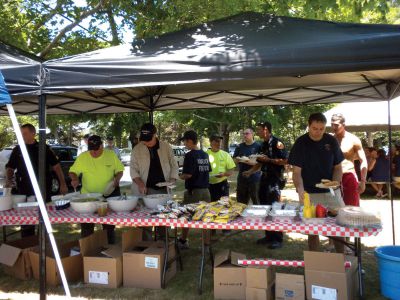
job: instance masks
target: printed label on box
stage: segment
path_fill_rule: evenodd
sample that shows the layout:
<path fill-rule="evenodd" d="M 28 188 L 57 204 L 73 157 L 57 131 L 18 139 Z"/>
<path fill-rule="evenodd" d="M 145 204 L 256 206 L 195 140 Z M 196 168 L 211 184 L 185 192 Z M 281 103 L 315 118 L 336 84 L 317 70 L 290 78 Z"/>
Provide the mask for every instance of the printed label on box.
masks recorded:
<path fill-rule="evenodd" d="M 312 285 L 311 288 L 312 293 L 312 297 L 313 299 L 322 300 L 337 300 L 337 290 L 332 288 L 323 287 L 314 285 Z"/>
<path fill-rule="evenodd" d="M 157 269 L 158 267 L 158 258 L 154 257 L 145 257 L 145 266 L 146 268 L 150 268 Z"/>
<path fill-rule="evenodd" d="M 102 284 L 108 285 L 108 272 L 90 271 L 89 272 L 89 283 Z"/>
<path fill-rule="evenodd" d="M 285 288 L 284 292 L 284 296 L 289 298 L 293 298 L 294 296 L 294 291 L 292 290 L 286 290 Z"/>

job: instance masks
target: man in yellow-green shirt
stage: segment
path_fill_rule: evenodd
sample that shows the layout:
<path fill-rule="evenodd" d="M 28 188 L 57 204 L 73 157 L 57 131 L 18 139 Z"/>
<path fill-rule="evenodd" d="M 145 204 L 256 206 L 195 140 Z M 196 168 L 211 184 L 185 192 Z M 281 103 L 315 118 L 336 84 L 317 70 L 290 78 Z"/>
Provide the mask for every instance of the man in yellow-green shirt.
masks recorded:
<path fill-rule="evenodd" d="M 103 194 L 109 182 L 113 181 L 114 185 L 114 191 L 108 196 L 116 196 L 120 195 L 119 184 L 120 180 L 123 175 L 124 167 L 123 165 L 116 155 L 114 151 L 103 149 L 103 143 L 100 136 L 93 135 L 88 138 L 88 151 L 81 153 L 71 167 L 69 173 L 71 180 L 71 185 L 76 189 L 79 184 L 79 176 L 82 175 L 82 184 L 81 193 L 99 193 Z M 94 232 L 94 224 L 88 223 L 83 223 L 81 226 L 81 236 L 86 237 Z M 115 225 L 104 225 L 103 228 L 107 230 L 108 241 L 110 244 L 114 243 L 115 239 L 114 231 Z"/>
<path fill-rule="evenodd" d="M 227 178 L 233 174 L 233 170 L 236 166 L 233 160 L 229 154 L 225 151 L 221 150 L 221 142 L 223 138 L 222 136 L 216 134 L 212 134 L 209 139 L 211 148 L 207 150 L 212 171 L 210 172 L 209 181 L 209 188 L 211 196 L 211 201 L 215 201 L 219 200 L 222 196 L 229 196 L 229 186 Z"/>

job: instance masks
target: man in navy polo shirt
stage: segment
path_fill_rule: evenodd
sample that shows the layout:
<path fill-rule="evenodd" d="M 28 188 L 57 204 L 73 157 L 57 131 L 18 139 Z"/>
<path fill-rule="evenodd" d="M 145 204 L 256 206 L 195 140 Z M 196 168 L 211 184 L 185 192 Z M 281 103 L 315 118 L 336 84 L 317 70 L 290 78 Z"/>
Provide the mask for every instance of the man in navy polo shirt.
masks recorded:
<path fill-rule="evenodd" d="M 243 203 L 247 205 L 251 198 L 253 204 L 259 204 L 259 199 L 258 195 L 259 189 L 259 184 L 261 176 L 261 172 L 256 172 L 248 177 L 244 176 L 243 172 L 247 171 L 252 168 L 253 164 L 248 163 L 250 162 L 238 158 L 240 158 L 244 156 L 248 158 L 252 155 L 260 153 L 261 149 L 261 145 L 254 141 L 253 137 L 254 133 L 252 129 L 248 128 L 244 130 L 243 135 L 244 142 L 242 143 L 236 148 L 233 156 L 235 163 L 239 165 L 239 171 L 237 179 L 237 201 Z"/>

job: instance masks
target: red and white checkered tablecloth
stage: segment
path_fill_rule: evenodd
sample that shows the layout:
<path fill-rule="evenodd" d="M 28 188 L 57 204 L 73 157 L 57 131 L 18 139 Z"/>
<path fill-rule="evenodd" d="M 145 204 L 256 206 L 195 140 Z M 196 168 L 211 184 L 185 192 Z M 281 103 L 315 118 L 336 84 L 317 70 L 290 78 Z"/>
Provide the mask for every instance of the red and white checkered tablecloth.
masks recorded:
<path fill-rule="evenodd" d="M 217 229 L 240 230 L 264 230 L 301 233 L 306 234 L 329 236 L 346 237 L 364 237 L 377 235 L 382 230 L 377 228 L 362 228 L 364 229 L 343 227 L 335 224 L 335 219 L 330 218 L 323 224 L 305 224 L 300 221 L 270 221 L 263 218 L 252 218 L 248 219 L 240 217 L 227 224 L 205 223 L 198 221 L 183 221 L 175 219 L 162 219 L 151 216 L 149 210 L 143 209 L 138 211 L 123 213 L 116 213 L 112 212 L 104 217 L 100 217 L 96 214 L 88 215 L 84 215 L 77 213 L 70 208 L 58 211 L 51 208 L 48 211 L 51 223 L 96 223 L 117 225 L 124 226 L 156 226 L 179 227 L 199 229 Z M 37 210 L 23 210 L 17 211 L 15 209 L 0 212 L 0 225 L 17 225 L 38 224 Z"/>
<path fill-rule="evenodd" d="M 304 267 L 305 265 L 304 261 L 292 260 L 287 260 L 267 259 L 244 259 L 242 260 L 238 260 L 238 264 L 240 265 L 251 266 L 271 266 L 290 267 Z M 351 261 L 346 261 L 344 265 L 346 269 L 351 267 Z"/>

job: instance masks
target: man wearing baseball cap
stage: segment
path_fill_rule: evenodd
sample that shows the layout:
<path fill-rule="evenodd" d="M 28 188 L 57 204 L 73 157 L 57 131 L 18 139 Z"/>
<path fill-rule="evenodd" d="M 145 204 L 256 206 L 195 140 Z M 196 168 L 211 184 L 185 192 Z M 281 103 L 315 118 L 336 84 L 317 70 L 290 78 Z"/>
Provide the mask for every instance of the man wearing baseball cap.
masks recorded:
<path fill-rule="evenodd" d="M 131 156 L 130 174 L 133 182 L 132 187 L 133 193 L 138 195 L 167 194 L 167 188 L 165 185 L 159 186 L 160 183 L 166 183 L 164 182 L 174 183 L 179 177 L 179 168 L 174 156 L 171 146 L 166 142 L 159 140 L 157 136 L 157 129 L 152 123 L 146 123 L 142 125 L 139 138 L 140 142 L 133 148 Z M 143 231 L 143 238 L 147 240 L 151 240 L 151 234 L 147 231 Z M 161 239 L 164 235 L 164 231 L 156 230 Z"/>
<path fill-rule="evenodd" d="M 190 150 L 185 156 L 183 166 L 183 170 L 180 178 L 186 181 L 185 182 L 184 203 L 187 204 L 201 201 L 205 201 L 209 202 L 211 198 L 210 193 L 208 189 L 209 185 L 209 173 L 211 170 L 208 154 L 201 150 L 197 146 L 198 141 L 197 132 L 190 130 L 185 132 L 181 139 L 184 143 L 185 147 Z M 178 246 L 182 249 L 187 249 L 189 245 L 187 240 L 189 229 L 183 227 L 181 236 L 178 240 Z"/>
<path fill-rule="evenodd" d="M 166 142 L 159 140 L 157 136 L 157 129 L 152 123 L 145 123 L 141 128 L 139 137 L 140 143 L 132 149 L 130 172 L 133 183 L 132 187 L 134 191 L 134 193 L 143 195 L 154 194 L 167 193 L 166 186 L 158 187 L 158 183 L 169 182 L 174 182 L 179 178 L 178 173 L 179 169 L 171 146 Z"/>
<path fill-rule="evenodd" d="M 71 185 L 76 189 L 79 184 L 79 176 L 82 175 L 82 184 L 81 193 L 103 193 L 110 182 L 113 181 L 115 189 L 108 197 L 120 196 L 119 183 L 123 175 L 124 166 L 113 151 L 109 150 L 103 148 L 103 143 L 101 137 L 97 135 L 93 135 L 88 138 L 88 151 L 81 153 L 70 168 L 69 173 L 71 180 Z M 86 237 L 94 232 L 94 224 L 90 223 L 81 223 L 81 236 Z M 107 230 L 108 242 L 112 245 L 115 241 L 114 225 L 103 224 L 103 228 Z"/>
<path fill-rule="evenodd" d="M 223 138 L 220 134 L 212 134 L 209 139 L 211 148 L 206 151 L 209 157 L 212 170 L 210 174 L 210 183 L 209 188 L 211 197 L 211 201 L 215 201 L 219 200 L 222 196 L 229 196 L 229 186 L 227 178 L 233 174 L 233 170 L 236 166 L 231 156 L 225 151 L 221 150 L 221 142 Z"/>

